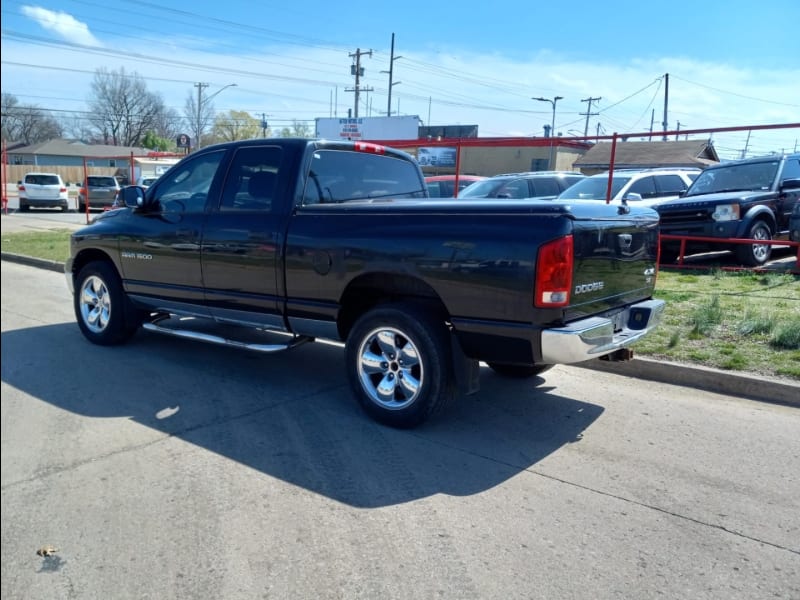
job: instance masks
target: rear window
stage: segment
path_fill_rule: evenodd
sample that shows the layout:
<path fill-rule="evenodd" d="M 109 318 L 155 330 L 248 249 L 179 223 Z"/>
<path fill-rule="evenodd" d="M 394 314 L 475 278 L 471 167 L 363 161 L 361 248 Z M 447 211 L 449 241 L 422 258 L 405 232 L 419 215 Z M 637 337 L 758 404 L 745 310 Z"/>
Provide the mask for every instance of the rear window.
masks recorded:
<path fill-rule="evenodd" d="M 427 190 L 419 175 L 419 170 L 415 163 L 386 155 L 371 155 L 360 152 L 321 149 L 314 152 L 304 195 L 304 204 L 323 203 L 338 203 L 350 201 L 383 198 L 423 198 L 427 196 Z"/>
<path fill-rule="evenodd" d="M 117 184 L 115 177 L 89 176 L 87 179 L 88 185 L 92 187 L 115 187 Z"/>
<path fill-rule="evenodd" d="M 29 184 L 40 185 L 60 185 L 60 181 L 58 175 L 42 174 L 28 174 L 25 178 L 25 183 Z"/>

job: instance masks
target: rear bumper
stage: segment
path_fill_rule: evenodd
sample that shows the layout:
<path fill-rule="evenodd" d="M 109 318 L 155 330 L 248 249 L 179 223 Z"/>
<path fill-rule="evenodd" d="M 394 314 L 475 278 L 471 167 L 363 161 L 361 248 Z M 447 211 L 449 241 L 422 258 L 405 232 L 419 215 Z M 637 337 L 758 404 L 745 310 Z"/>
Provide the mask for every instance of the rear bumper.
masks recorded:
<path fill-rule="evenodd" d="M 31 207 L 42 208 L 64 207 L 68 207 L 69 203 L 68 198 L 50 198 L 46 199 L 34 198 L 20 198 L 19 201 L 21 205 L 26 205 Z"/>
<path fill-rule="evenodd" d="M 580 362 L 603 356 L 630 345 L 652 331 L 659 324 L 666 302 L 659 300 L 649 300 L 629 306 L 623 313 L 614 319 L 623 325 L 616 332 L 613 320 L 602 317 L 593 317 L 574 322 L 564 327 L 542 330 L 541 335 L 542 364 L 567 364 Z"/>

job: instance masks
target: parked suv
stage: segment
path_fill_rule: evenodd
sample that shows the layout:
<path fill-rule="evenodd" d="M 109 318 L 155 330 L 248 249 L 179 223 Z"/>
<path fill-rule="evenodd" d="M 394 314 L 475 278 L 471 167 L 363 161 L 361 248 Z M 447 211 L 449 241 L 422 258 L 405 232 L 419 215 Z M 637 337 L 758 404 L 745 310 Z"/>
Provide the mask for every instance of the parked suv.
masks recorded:
<path fill-rule="evenodd" d="M 610 202 L 614 204 L 628 203 L 639 206 L 652 206 L 658 203 L 674 199 L 685 193 L 701 172 L 700 168 L 646 168 L 644 169 L 622 169 L 613 171 Z M 609 172 L 588 176 L 558 196 L 558 200 L 607 200 Z"/>
<path fill-rule="evenodd" d="M 79 191 L 78 198 L 78 208 L 79 212 L 85 212 L 88 197 L 89 208 L 104 208 L 111 207 L 114 203 L 121 188 L 116 178 L 112 176 L 87 176 L 86 183 Z"/>
<path fill-rule="evenodd" d="M 65 212 L 69 210 L 69 204 L 68 189 L 58 173 L 50 173 L 33 172 L 25 175 L 23 180 L 18 182 L 19 211 L 26 212 L 32 207 L 47 208 L 60 208 Z"/>
<path fill-rule="evenodd" d="M 552 199 L 574 184 L 586 178 L 583 174 L 571 171 L 540 171 L 534 172 L 499 174 L 474 183 L 468 186 L 458 194 L 458 198 L 503 198 L 518 199 L 531 198 Z"/>
<path fill-rule="evenodd" d="M 655 206 L 659 213 L 661 234 L 691 237 L 719 238 L 721 243 L 728 239 L 777 240 L 788 240 L 790 217 L 793 209 L 800 199 L 800 152 L 786 155 L 775 155 L 722 163 L 706 168 L 681 199 Z M 685 254 L 708 251 L 729 250 L 735 252 L 739 261 L 746 266 L 761 266 L 771 258 L 772 246 L 768 244 L 720 243 L 712 241 L 687 239 Z M 674 262 L 680 250 L 680 240 L 661 240 L 662 262 Z"/>

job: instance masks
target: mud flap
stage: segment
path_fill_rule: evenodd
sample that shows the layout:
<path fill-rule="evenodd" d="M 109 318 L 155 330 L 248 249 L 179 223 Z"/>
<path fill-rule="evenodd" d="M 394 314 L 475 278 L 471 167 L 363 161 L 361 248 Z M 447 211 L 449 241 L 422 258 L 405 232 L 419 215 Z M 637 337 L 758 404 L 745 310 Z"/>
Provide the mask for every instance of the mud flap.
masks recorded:
<path fill-rule="evenodd" d="M 463 395 L 470 395 L 478 392 L 480 388 L 479 382 L 480 368 L 479 361 L 470 358 L 465 355 L 463 351 L 456 335 L 451 330 L 450 337 L 452 358 L 454 374 L 458 391 Z"/>

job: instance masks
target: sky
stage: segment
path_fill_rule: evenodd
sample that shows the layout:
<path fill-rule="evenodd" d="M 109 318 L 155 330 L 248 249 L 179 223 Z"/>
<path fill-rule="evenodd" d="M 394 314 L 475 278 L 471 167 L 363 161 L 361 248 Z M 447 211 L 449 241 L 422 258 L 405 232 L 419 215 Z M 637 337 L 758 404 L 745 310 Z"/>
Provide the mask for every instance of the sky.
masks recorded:
<path fill-rule="evenodd" d="M 217 1 L 60 0 L 2 1 L 2 92 L 12 94 L 24 105 L 34 105 L 59 118 L 85 114 L 91 81 L 99 68 L 137 74 L 180 115 L 199 82 L 217 112 L 245 111 L 278 131 L 298 120 L 313 126 L 315 118 L 346 117 L 356 101 L 351 66 L 359 53 L 364 75 L 360 79 L 359 116 L 417 115 L 423 125 L 477 125 L 480 137 L 540 136 L 554 120 L 556 133 L 566 136 L 630 134 L 664 130 L 665 114 L 669 131 L 794 124 L 792 128 L 727 132 L 679 134 L 680 139 L 712 139 L 721 157 L 733 158 L 800 149 L 800 0 L 615 1 L 531 2 L 400 2 L 340 3 L 317 0 L 286 2 L 233 0 Z"/>

